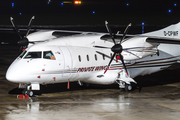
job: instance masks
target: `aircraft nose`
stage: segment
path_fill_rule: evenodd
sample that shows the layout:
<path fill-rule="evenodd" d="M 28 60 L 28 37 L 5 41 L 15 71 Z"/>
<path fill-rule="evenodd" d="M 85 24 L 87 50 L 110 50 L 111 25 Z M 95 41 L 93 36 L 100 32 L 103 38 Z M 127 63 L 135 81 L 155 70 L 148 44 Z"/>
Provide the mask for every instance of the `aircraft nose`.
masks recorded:
<path fill-rule="evenodd" d="M 6 73 L 6 79 L 11 82 L 19 83 L 20 82 L 20 78 L 22 75 L 23 74 L 20 68 L 21 68 L 20 65 L 21 67 L 21 63 L 19 61 L 21 60 L 16 59 L 9 67 Z"/>
<path fill-rule="evenodd" d="M 14 67 L 10 66 L 7 71 L 6 74 L 6 79 L 11 82 L 15 82 L 16 83 L 19 79 L 18 74 L 17 76 L 17 71 L 12 68 Z"/>

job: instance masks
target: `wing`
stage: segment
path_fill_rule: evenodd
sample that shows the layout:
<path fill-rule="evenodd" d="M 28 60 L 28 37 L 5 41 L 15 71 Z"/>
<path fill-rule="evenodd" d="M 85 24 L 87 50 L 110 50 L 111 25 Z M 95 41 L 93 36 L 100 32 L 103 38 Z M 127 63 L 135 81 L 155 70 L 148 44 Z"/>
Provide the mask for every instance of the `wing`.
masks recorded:
<path fill-rule="evenodd" d="M 83 34 L 83 32 L 77 31 L 71 31 L 57 30 L 41 30 L 36 32 L 35 32 L 28 35 L 27 37 L 29 41 L 29 42 L 33 42 L 37 43 L 38 42 L 42 42 L 55 39 L 58 38 L 63 37 L 76 35 Z"/>
<path fill-rule="evenodd" d="M 107 41 L 112 42 L 112 39 L 110 35 L 106 34 L 104 35 L 99 39 Z M 120 41 L 118 40 L 121 40 L 123 38 L 123 34 L 117 34 L 113 36 L 115 37 L 114 38 L 116 42 L 116 43 Z M 133 37 L 138 36 L 136 35 L 126 35 L 124 40 L 122 41 L 125 42 L 123 41 Z"/>
<path fill-rule="evenodd" d="M 156 37 L 148 37 L 146 40 L 146 42 L 152 43 L 156 43 L 161 44 L 161 43 L 166 44 L 180 44 L 180 39 L 170 38 Z"/>
<path fill-rule="evenodd" d="M 52 34 L 52 36 L 55 36 L 57 38 L 61 37 L 70 36 L 82 34 L 82 32 L 68 31 L 54 31 Z"/>
<path fill-rule="evenodd" d="M 146 42 L 153 43 L 157 43 L 158 44 L 162 43 L 167 44 L 180 44 L 180 39 L 171 38 L 161 37 L 157 37 L 153 36 L 155 37 L 151 36 L 137 35 L 126 35 L 126 37 L 124 41 L 125 41 L 131 38 L 136 37 L 147 37 Z M 111 42 L 111 38 L 110 35 L 106 34 L 104 35 L 99 39 L 109 41 Z M 122 40 L 123 34 L 117 34 L 119 35 L 115 35 L 114 37 L 116 41 L 119 41 L 121 38 Z"/>

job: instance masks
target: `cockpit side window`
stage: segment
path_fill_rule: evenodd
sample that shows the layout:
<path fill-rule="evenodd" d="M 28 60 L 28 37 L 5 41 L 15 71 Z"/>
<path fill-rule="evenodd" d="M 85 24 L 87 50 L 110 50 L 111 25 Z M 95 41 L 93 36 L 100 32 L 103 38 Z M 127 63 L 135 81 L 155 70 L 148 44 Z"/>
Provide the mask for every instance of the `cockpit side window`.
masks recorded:
<path fill-rule="evenodd" d="M 43 57 L 44 59 L 48 59 L 55 60 L 55 56 L 53 55 L 52 51 L 44 51 L 43 53 Z"/>
<path fill-rule="evenodd" d="M 24 58 L 25 59 L 34 59 L 41 58 L 42 54 L 41 50 L 40 52 L 28 52 Z"/>
<path fill-rule="evenodd" d="M 22 58 L 23 58 L 23 57 L 26 53 L 28 51 L 24 50 L 20 55 L 19 57 Z"/>

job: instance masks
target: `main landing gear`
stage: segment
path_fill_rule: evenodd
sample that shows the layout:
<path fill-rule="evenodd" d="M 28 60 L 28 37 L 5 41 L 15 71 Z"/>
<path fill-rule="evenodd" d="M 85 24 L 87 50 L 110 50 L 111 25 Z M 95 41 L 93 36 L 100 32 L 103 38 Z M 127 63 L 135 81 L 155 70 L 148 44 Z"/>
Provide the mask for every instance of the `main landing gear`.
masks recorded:
<path fill-rule="evenodd" d="M 120 80 L 115 81 L 119 84 L 119 87 L 121 91 L 132 91 L 134 88 L 133 84 L 134 85 L 133 83 L 128 84 L 121 80 Z"/>

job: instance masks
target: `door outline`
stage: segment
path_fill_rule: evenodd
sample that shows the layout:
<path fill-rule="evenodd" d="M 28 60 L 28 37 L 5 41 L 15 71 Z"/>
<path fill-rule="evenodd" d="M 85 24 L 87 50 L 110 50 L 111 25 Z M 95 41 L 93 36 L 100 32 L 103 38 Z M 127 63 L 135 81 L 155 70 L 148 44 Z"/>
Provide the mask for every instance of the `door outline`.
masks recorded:
<path fill-rule="evenodd" d="M 64 66 L 62 77 L 67 77 L 71 75 L 72 65 L 73 65 L 72 62 L 72 57 L 70 52 L 68 48 L 63 46 L 64 47 L 59 47 L 59 48 L 61 51 L 63 56 Z"/>

